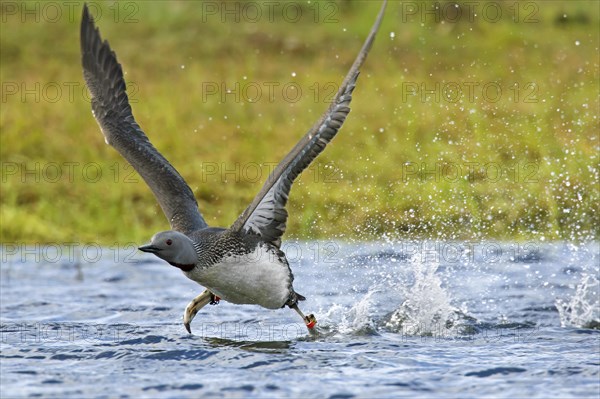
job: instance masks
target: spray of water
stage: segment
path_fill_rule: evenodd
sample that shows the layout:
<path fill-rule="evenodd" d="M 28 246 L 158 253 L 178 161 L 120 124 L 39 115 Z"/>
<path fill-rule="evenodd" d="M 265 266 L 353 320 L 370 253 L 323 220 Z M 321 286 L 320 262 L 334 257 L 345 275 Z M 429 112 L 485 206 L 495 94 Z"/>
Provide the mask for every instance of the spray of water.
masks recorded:
<path fill-rule="evenodd" d="M 570 298 L 566 300 L 560 299 L 556 299 L 556 306 L 559 312 L 561 324 L 562 327 L 595 328 L 600 330 L 600 282 L 596 276 L 591 274 L 585 274 L 576 288 L 574 295 Z"/>
<path fill-rule="evenodd" d="M 386 317 L 383 325 L 386 329 L 406 335 L 442 335 L 455 334 L 452 330 L 458 311 L 451 303 L 452 299 L 447 291 L 442 285 L 442 280 L 438 273 L 439 263 L 435 262 L 424 262 L 419 259 L 413 259 L 409 263 L 412 280 L 412 284 L 400 284 L 398 288 L 403 291 L 404 300 L 399 307 Z"/>
<path fill-rule="evenodd" d="M 374 317 L 378 307 L 374 297 L 379 291 L 377 287 L 373 287 L 350 307 L 338 304 L 335 304 L 326 310 L 321 309 L 320 312 L 321 333 L 327 335 L 335 334 L 350 335 L 370 335 L 377 334 L 377 329 Z"/>
<path fill-rule="evenodd" d="M 416 335 L 453 336 L 459 333 L 453 329 L 461 313 L 452 304 L 452 299 L 447 290 L 443 285 L 438 262 L 415 257 L 399 264 L 390 263 L 384 272 L 380 267 L 371 275 L 373 279 L 366 293 L 361 294 L 351 307 L 336 304 L 323 312 L 321 317 L 325 324 L 333 324 L 337 333 L 366 335 L 377 334 L 380 330 L 412 336 Z M 376 269 L 378 256 L 374 254 L 372 267 Z"/>

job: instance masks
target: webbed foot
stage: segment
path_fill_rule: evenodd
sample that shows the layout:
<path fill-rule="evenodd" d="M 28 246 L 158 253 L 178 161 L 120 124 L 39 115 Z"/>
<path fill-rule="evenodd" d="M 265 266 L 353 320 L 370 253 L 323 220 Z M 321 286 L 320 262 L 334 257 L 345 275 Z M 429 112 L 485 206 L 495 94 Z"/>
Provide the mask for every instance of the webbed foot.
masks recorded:
<path fill-rule="evenodd" d="M 193 299 L 186 307 L 183 318 L 183 324 L 187 331 L 191 334 L 191 329 L 190 325 L 192 321 L 200 309 L 210 303 L 212 304 L 214 302 L 214 298 L 218 298 L 213 293 L 208 290 L 205 290 L 198 296 Z"/>

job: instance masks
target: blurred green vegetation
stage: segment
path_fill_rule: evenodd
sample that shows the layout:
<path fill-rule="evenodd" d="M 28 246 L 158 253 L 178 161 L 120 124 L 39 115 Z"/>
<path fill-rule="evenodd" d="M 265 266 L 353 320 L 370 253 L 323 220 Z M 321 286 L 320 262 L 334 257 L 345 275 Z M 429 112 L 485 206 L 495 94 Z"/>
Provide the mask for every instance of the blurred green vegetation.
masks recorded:
<path fill-rule="evenodd" d="M 359 78 L 349 118 L 336 139 L 291 189 L 287 238 L 376 239 L 380 237 L 425 237 L 435 239 L 598 239 L 599 161 L 598 81 L 599 15 L 596 1 L 483 2 L 438 2 L 411 2 L 390 2 L 381 30 Z M 378 1 L 303 2 L 275 3 L 270 14 L 266 2 L 90 2 L 103 38 L 108 39 L 125 71 L 135 117 L 155 145 L 191 185 L 203 214 L 210 225 L 229 226 L 259 190 L 267 174 L 327 107 L 327 100 L 345 75 L 368 32 L 379 8 Z M 0 153 L 2 162 L 1 241 L 93 241 L 105 244 L 146 241 L 155 232 L 169 228 L 149 189 L 112 147 L 107 146 L 92 116 L 83 85 L 79 45 L 80 5 L 59 4 L 59 15 L 43 2 L 17 3 L 17 9 L 2 5 L 0 76 L 2 81 Z"/>

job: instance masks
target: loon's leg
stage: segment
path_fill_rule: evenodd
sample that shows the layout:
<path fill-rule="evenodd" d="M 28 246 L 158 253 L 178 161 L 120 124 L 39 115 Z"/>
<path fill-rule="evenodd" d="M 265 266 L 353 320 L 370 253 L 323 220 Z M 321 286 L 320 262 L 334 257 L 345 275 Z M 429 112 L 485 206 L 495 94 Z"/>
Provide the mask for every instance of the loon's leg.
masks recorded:
<path fill-rule="evenodd" d="M 190 324 L 198 312 L 200 310 L 209 303 L 213 305 L 218 304 L 220 298 L 215 295 L 207 289 L 196 297 L 187 305 L 185 310 L 183 319 L 184 325 L 187 331 L 191 334 Z"/>
<path fill-rule="evenodd" d="M 303 320 L 308 328 L 311 333 L 317 323 L 317 321 L 314 315 L 310 314 L 306 317 L 298 307 L 296 302 L 296 304 L 290 305 L 288 306 L 297 312 Z"/>

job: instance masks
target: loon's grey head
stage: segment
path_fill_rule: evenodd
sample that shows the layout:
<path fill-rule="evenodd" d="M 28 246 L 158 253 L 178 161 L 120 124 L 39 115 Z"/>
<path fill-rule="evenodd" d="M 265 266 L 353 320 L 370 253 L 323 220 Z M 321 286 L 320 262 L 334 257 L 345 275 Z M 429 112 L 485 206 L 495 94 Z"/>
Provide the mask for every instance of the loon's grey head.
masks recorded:
<path fill-rule="evenodd" d="M 165 231 L 155 234 L 152 238 L 150 244 L 139 247 L 140 251 L 151 253 L 184 271 L 189 271 L 193 269 L 197 262 L 197 255 L 192 240 L 182 233 L 175 231 Z"/>

